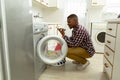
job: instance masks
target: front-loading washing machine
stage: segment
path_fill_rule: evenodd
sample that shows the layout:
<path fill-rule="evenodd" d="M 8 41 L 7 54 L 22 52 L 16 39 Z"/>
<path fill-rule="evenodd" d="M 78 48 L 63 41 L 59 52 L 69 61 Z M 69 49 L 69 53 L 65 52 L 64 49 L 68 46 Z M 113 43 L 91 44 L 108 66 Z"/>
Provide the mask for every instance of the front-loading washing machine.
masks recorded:
<path fill-rule="evenodd" d="M 62 61 L 66 57 L 68 46 L 67 48 L 67 44 L 63 38 L 59 36 L 55 35 L 47 35 L 48 31 L 48 25 L 46 24 L 36 23 L 38 24 L 34 24 L 33 29 L 33 33 L 34 49 L 34 55 L 35 71 L 35 80 L 39 80 L 38 79 L 42 73 L 46 68 L 47 66 L 46 64 L 52 65 L 53 66 Z M 61 48 L 60 49 L 56 49 L 56 45 L 59 44 L 60 44 Z"/>
<path fill-rule="evenodd" d="M 92 22 L 91 25 L 91 35 L 93 43 L 95 50 L 96 53 L 104 53 L 105 39 L 106 29 L 106 25 L 108 25 L 104 22 Z"/>
<path fill-rule="evenodd" d="M 33 24 L 33 36 L 34 50 L 34 58 L 35 72 L 35 80 L 39 80 L 38 79 L 40 75 L 45 69 L 46 68 L 46 64 L 40 59 L 37 53 L 37 47 L 39 42 L 43 37 L 47 36 L 48 28 L 47 24 L 40 23 L 37 23 Z"/>

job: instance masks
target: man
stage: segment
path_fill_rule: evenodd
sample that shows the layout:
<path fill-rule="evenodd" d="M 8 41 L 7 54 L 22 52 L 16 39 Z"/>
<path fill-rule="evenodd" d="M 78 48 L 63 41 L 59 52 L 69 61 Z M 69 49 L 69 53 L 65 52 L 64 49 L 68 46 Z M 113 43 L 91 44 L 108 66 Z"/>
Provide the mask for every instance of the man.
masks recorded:
<path fill-rule="evenodd" d="M 69 15 L 67 18 L 67 22 L 70 29 L 74 28 L 73 29 L 72 32 L 72 36 L 70 37 L 66 36 L 64 30 L 65 32 L 65 30 L 61 28 L 59 29 L 58 29 L 62 36 L 66 42 L 69 48 L 68 49 L 67 57 L 75 61 L 72 62 L 75 64 L 77 64 L 77 69 L 82 70 L 86 68 L 90 63 L 86 58 L 89 58 L 93 56 L 95 52 L 91 39 L 88 32 L 83 26 L 78 23 L 78 19 L 77 15 L 73 14 Z"/>

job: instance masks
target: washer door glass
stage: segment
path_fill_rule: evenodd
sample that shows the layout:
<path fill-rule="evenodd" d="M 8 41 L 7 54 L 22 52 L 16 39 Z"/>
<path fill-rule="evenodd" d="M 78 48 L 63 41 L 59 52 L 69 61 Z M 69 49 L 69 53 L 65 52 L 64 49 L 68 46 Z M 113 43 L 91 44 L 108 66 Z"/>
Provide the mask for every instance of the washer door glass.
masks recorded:
<path fill-rule="evenodd" d="M 97 40 L 101 43 L 105 43 L 105 32 L 99 32 L 97 36 Z"/>
<path fill-rule="evenodd" d="M 52 35 L 48 35 L 50 36 L 47 36 L 43 38 L 38 42 L 37 49 L 38 56 L 42 59 L 40 60 L 44 60 L 42 61 L 45 62 L 47 64 L 54 64 L 59 62 L 66 57 L 67 52 L 68 48 L 66 43 L 64 39 L 58 36 Z"/>

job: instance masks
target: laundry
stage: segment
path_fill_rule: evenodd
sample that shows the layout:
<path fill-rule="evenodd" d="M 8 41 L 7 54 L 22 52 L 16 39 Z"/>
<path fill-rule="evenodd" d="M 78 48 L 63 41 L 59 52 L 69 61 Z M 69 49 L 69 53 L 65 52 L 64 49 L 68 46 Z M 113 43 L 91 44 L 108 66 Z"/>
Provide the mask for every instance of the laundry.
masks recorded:
<path fill-rule="evenodd" d="M 53 58 L 60 56 L 61 52 L 61 45 L 62 44 L 58 43 L 57 44 L 55 47 L 54 51 L 50 50 L 47 51 L 47 52 L 50 58 L 50 56 Z"/>
<path fill-rule="evenodd" d="M 60 50 L 61 50 L 61 44 L 59 43 L 58 42 L 55 48 L 55 51 Z"/>
<path fill-rule="evenodd" d="M 58 57 L 57 53 L 54 51 L 49 50 L 48 49 L 47 54 L 46 56 L 50 58 L 50 59 L 54 59 Z"/>

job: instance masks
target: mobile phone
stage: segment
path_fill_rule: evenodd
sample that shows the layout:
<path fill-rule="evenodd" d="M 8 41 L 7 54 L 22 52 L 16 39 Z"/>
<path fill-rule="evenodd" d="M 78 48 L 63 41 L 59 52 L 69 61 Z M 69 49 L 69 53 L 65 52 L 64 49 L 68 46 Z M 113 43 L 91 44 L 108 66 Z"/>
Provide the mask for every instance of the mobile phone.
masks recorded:
<path fill-rule="evenodd" d="M 61 31 L 64 30 L 65 31 L 67 29 L 61 28 L 56 28 Z"/>

